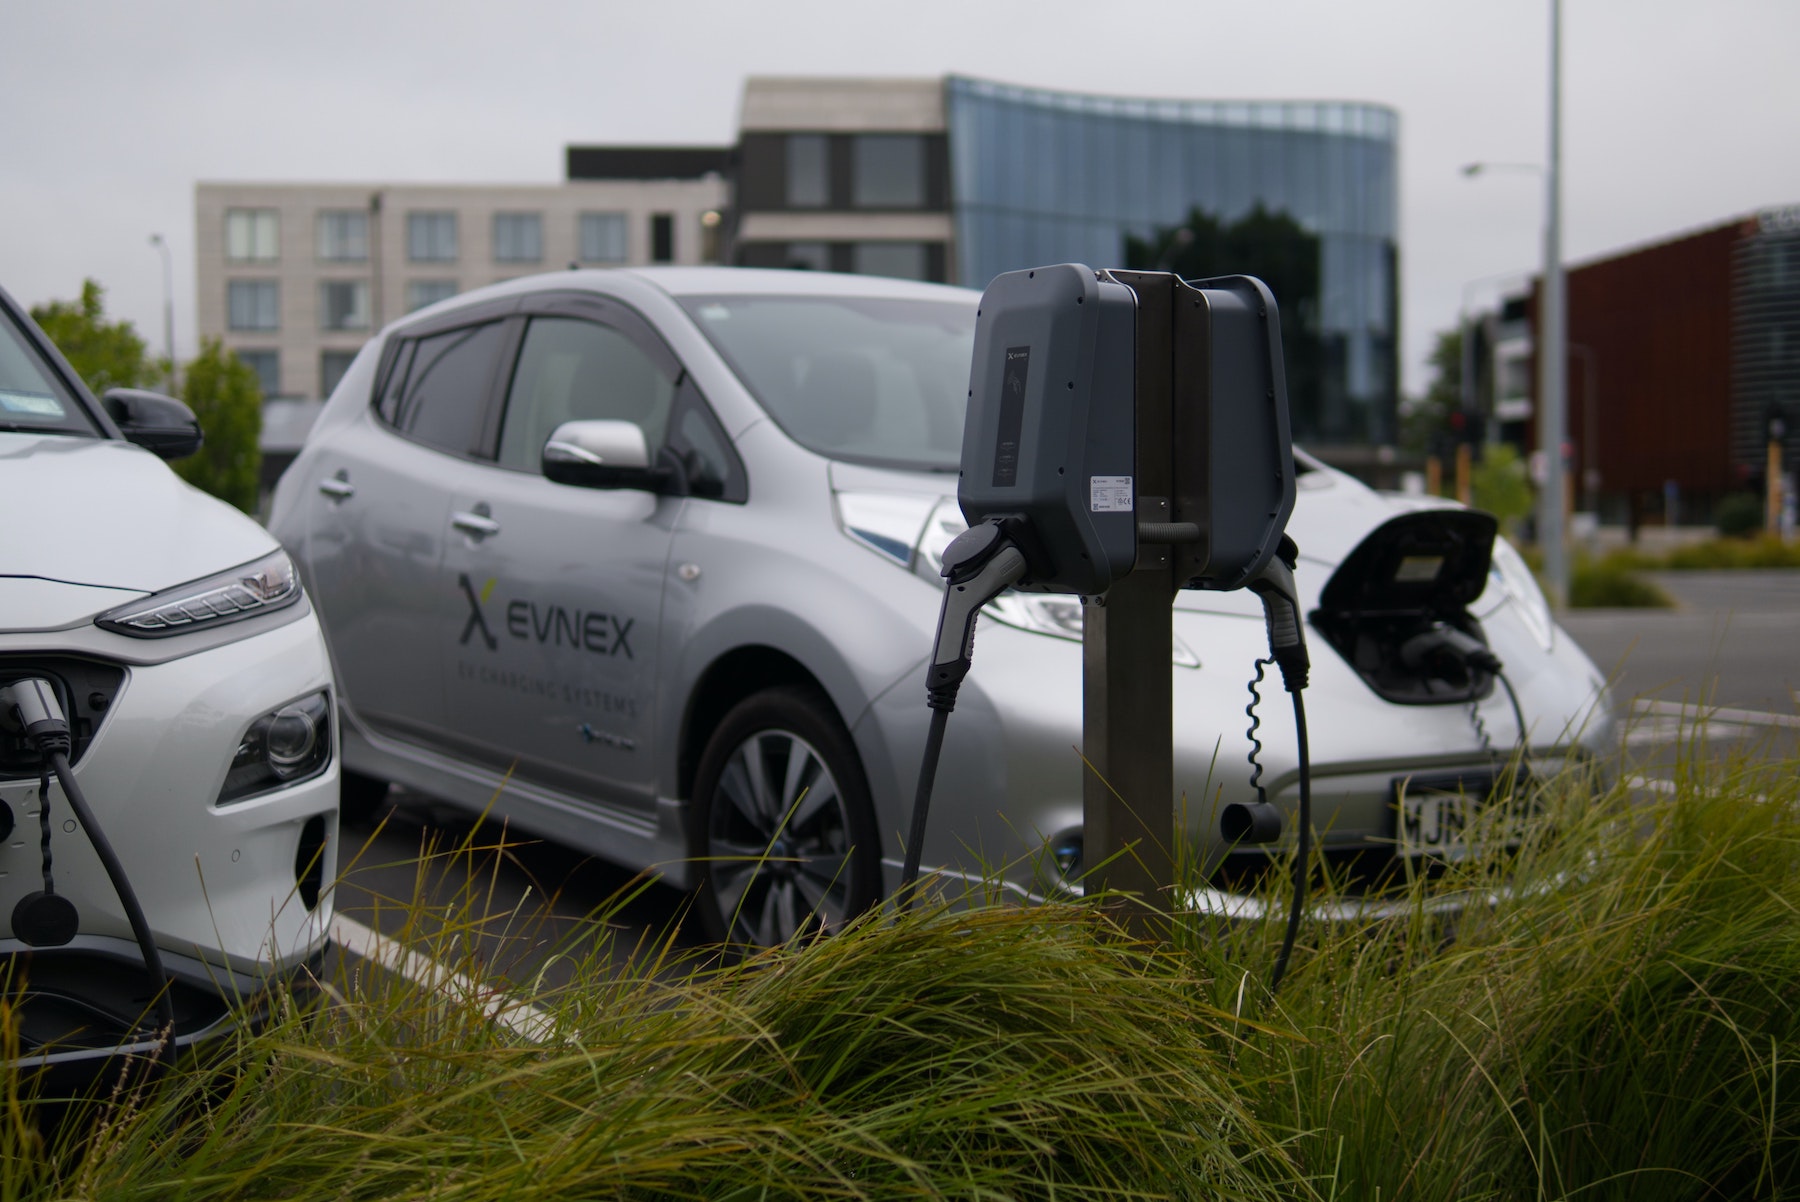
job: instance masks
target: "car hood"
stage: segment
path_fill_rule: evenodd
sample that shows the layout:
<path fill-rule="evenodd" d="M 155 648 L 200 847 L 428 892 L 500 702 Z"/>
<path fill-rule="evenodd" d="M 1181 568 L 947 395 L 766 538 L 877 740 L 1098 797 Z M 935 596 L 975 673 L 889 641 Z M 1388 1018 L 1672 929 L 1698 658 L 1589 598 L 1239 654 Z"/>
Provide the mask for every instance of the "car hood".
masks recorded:
<path fill-rule="evenodd" d="M 74 437 L 0 434 L 0 508 L 23 519 L 0 523 L 0 577 L 22 577 L 102 589 L 152 593 L 257 559 L 277 548 L 276 540 L 246 515 L 185 483 L 159 458 L 126 442 Z"/>
<path fill-rule="evenodd" d="M 1337 566 L 1373 529 L 1411 507 L 1334 469 L 1316 465 L 1299 476 L 1295 506 L 1286 530 L 1299 548 L 1302 566 L 1296 577 L 1306 608 L 1316 605 L 1318 594 Z M 839 510 L 839 520 L 847 532 L 905 563 L 909 549 L 916 544 L 927 516 L 941 500 L 955 501 L 955 482 L 941 474 L 884 469 L 834 462 L 829 471 Z M 1261 617 L 1260 601 L 1245 589 L 1233 592 L 1183 591 L 1175 601 L 1177 608 Z"/>

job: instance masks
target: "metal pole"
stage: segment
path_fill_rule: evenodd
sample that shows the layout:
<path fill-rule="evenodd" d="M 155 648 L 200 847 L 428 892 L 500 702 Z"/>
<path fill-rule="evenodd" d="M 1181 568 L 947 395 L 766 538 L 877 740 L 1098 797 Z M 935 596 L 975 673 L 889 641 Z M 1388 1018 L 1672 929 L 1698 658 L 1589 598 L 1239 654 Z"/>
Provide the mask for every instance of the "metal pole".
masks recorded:
<path fill-rule="evenodd" d="M 1549 126 L 1543 278 L 1539 308 L 1539 337 L 1538 356 L 1539 384 L 1538 441 L 1545 458 L 1545 476 L 1538 504 L 1539 537 L 1551 603 L 1559 608 L 1567 603 L 1569 577 L 1565 546 L 1563 445 L 1565 440 L 1566 328 L 1566 295 L 1560 244 L 1561 87 L 1560 0 L 1550 0 Z"/>
<path fill-rule="evenodd" d="M 172 288 L 172 256 L 166 241 L 160 233 L 153 233 L 150 237 L 150 243 L 159 249 L 163 261 L 165 348 L 167 360 L 166 386 L 172 394 L 176 388 L 176 365 L 174 345 L 173 299 Z"/>

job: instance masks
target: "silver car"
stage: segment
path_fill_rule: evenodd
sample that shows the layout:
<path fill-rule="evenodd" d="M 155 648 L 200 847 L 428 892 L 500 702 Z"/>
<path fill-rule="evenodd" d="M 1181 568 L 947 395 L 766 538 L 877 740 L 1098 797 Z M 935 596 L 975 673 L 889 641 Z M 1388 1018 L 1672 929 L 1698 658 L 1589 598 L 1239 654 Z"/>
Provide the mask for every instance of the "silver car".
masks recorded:
<path fill-rule="evenodd" d="M 327 628 L 342 693 L 346 812 L 398 783 L 694 890 L 710 935 L 763 945 L 855 915 L 895 887 L 928 717 L 924 668 L 942 594 L 936 557 L 964 524 L 954 498 L 977 293 L 871 277 L 716 268 L 561 272 L 507 282 L 424 309 L 385 329 L 356 359 L 276 493 L 271 528 L 295 556 Z M 1386 701 L 1359 670 L 1315 634 L 1310 702 L 1317 824 L 1326 854 L 1381 860 L 1446 853 L 1451 801 L 1399 802 L 1406 781 L 1488 779 L 1519 741 L 1540 761 L 1609 745 L 1614 733 L 1599 672 L 1554 622 L 1528 571 L 1503 542 L 1470 617 L 1506 665 L 1528 730 L 1498 693 L 1424 704 Z M 1076 886 L 1082 868 L 1081 613 L 1075 597 L 1011 594 L 992 605 L 944 749 L 923 863 L 943 873 L 994 877 L 1026 896 Z M 1225 849 L 1217 815 L 1228 801 L 1253 799 L 1245 707 L 1264 637 L 1260 607 L 1249 595 L 1186 593 L 1174 608 L 1177 781 L 1186 828 L 1214 875 L 1196 901 L 1227 906 L 1270 849 Z M 1297 577 L 1308 610 L 1353 547 L 1408 506 L 1305 458 L 1291 531 L 1303 553 Z M 1285 701 L 1271 694 L 1260 709 L 1264 789 L 1291 813 L 1296 789 L 1294 734 Z"/>

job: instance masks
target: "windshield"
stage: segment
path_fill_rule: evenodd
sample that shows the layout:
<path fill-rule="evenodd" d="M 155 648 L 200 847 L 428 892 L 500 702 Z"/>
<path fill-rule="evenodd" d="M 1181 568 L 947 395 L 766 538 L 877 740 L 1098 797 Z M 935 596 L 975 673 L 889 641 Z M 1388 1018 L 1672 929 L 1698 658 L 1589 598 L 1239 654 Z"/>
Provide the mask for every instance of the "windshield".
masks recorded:
<path fill-rule="evenodd" d="M 683 306 L 756 399 L 790 437 L 812 450 L 835 459 L 941 471 L 956 470 L 960 457 L 976 312 L 976 297 L 966 302 L 874 299 L 827 296 L 737 296 L 681 298 Z"/>
<path fill-rule="evenodd" d="M 41 360 L 36 350 L 0 309 L 0 431 L 39 431 L 87 435 L 96 435 L 98 431 L 80 405 Z"/>

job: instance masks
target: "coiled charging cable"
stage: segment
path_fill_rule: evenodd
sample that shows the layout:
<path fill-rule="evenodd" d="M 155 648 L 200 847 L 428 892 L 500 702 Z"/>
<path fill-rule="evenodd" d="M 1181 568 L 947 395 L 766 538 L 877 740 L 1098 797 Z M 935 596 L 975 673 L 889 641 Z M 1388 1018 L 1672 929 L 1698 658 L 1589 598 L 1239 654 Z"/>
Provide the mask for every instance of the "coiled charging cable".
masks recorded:
<path fill-rule="evenodd" d="M 43 889 L 24 896 L 11 915 L 14 934 L 33 947 L 62 946 L 74 938 L 80 919 L 72 902 L 54 891 L 50 857 L 49 777 L 53 772 L 112 884 L 141 953 L 153 993 L 158 1027 L 158 1056 L 166 1065 L 175 1052 L 175 1023 L 170 982 L 148 922 L 123 867 L 86 800 L 69 763 L 72 734 L 53 687 L 43 678 L 25 678 L 0 688 L 0 723 L 23 734 L 42 757 L 44 768 L 40 783 Z"/>

